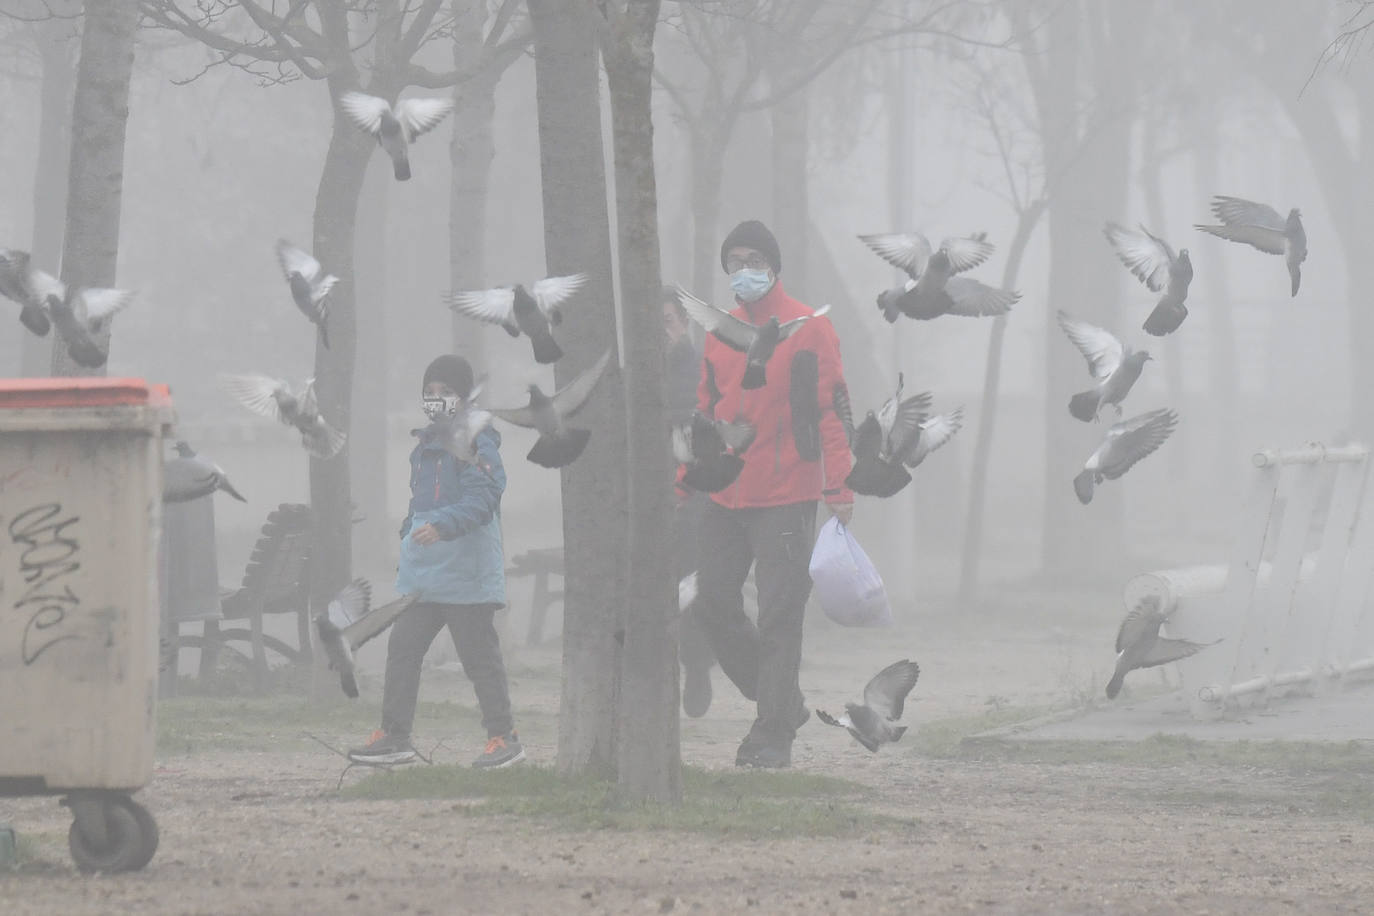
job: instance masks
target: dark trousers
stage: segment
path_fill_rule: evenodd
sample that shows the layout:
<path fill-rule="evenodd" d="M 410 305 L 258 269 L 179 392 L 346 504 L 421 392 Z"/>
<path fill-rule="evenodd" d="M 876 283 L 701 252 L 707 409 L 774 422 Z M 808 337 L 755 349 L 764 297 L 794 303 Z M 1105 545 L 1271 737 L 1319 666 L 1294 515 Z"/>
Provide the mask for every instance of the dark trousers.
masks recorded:
<path fill-rule="evenodd" d="M 789 745 L 804 717 L 799 678 L 805 604 L 811 588 L 809 561 L 814 544 L 817 503 L 810 501 L 774 507 L 729 509 L 707 500 L 699 532 L 699 616 L 721 668 L 747 698 L 757 702 L 757 715 L 750 736 Z M 754 563 L 759 605 L 757 625 L 743 611 L 742 587 Z"/>
<path fill-rule="evenodd" d="M 422 662 L 434 639 L 444 627 L 448 628 L 464 671 L 473 685 L 488 737 L 508 735 L 513 728 L 507 678 L 494 621 L 497 606 L 417 603 L 401 614 L 393 626 L 388 645 L 382 712 L 382 730 L 391 736 L 409 739 L 416 710 Z"/>
<path fill-rule="evenodd" d="M 673 525 L 673 552 L 676 568 L 676 575 L 679 580 L 697 570 L 699 565 L 698 539 L 702 516 L 709 499 L 705 494 L 695 493 L 675 510 Z M 716 660 L 699 617 L 698 603 L 686 610 L 682 616 L 679 637 L 679 657 L 682 667 L 693 670 L 710 670 Z"/>

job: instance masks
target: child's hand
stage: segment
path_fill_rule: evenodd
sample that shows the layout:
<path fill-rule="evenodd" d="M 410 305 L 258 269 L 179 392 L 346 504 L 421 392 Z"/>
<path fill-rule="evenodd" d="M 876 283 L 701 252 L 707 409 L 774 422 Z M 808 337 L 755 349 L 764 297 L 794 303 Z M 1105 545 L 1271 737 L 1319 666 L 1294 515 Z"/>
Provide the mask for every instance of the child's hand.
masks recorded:
<path fill-rule="evenodd" d="M 427 523 L 411 531 L 411 537 L 415 543 L 424 546 L 430 545 L 435 543 L 442 539 L 437 529 L 431 523 Z"/>

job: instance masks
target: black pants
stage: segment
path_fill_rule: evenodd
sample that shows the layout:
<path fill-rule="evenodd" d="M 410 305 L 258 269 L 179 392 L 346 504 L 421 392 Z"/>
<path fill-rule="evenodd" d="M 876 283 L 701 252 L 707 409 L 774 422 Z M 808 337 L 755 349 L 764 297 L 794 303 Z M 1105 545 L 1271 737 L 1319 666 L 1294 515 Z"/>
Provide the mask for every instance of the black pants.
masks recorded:
<path fill-rule="evenodd" d="M 817 502 L 811 501 L 767 508 L 727 509 L 707 500 L 700 528 L 699 617 L 722 669 L 746 697 L 757 702 L 757 716 L 750 733 L 753 738 L 790 745 L 803 718 L 803 697 L 798 686 L 805 604 L 811 588 L 809 562 L 814 543 Z M 743 611 L 742 585 L 754 563 L 759 607 L 757 625 Z"/>
<path fill-rule="evenodd" d="M 695 493 L 675 511 L 673 525 L 673 552 L 678 580 L 697 570 L 699 565 L 698 539 L 702 516 L 709 499 L 705 494 Z M 681 666 L 694 670 L 710 670 L 716 660 L 699 617 L 699 603 L 688 609 L 682 616 L 679 638 L 679 655 Z"/>
<path fill-rule="evenodd" d="M 391 736 L 409 739 L 416 710 L 422 661 L 436 636 L 447 625 L 465 674 L 473 684 L 488 737 L 508 735 L 513 728 L 507 678 L 494 621 L 497 606 L 417 603 L 401 614 L 393 626 L 388 645 L 382 712 L 382 730 Z"/>

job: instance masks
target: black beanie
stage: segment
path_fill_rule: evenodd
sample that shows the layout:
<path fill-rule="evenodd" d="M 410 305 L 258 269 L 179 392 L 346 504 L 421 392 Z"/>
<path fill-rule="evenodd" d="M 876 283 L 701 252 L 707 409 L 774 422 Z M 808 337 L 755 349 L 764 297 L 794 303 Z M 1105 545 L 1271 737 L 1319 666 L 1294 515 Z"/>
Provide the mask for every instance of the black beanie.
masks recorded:
<path fill-rule="evenodd" d="M 473 388 L 474 379 L 472 367 L 465 358 L 454 354 L 444 354 L 434 359 L 425 370 L 422 387 L 426 387 L 433 381 L 442 382 L 452 389 L 459 397 L 466 398 Z"/>
<path fill-rule="evenodd" d="M 738 224 L 727 236 L 722 244 L 720 256 L 722 268 L 729 272 L 726 265 L 728 252 L 733 248 L 740 247 L 750 248 L 762 253 L 771 266 L 775 274 L 781 274 L 781 257 L 778 243 L 774 235 L 760 220 L 747 220 Z"/>

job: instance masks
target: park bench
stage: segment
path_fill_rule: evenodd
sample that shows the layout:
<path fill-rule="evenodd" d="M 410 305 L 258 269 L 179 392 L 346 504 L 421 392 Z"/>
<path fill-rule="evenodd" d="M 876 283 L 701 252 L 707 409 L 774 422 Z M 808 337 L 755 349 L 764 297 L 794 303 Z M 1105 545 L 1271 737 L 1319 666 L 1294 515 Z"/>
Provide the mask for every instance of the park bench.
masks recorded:
<path fill-rule="evenodd" d="M 526 638 L 526 646 L 538 646 L 542 642 L 548 610 L 555 601 L 561 601 L 564 596 L 564 589 L 550 590 L 548 578 L 552 575 L 564 577 L 564 555 L 562 547 L 531 549 L 512 558 L 511 564 L 506 570 L 508 578 L 533 577 L 533 585 L 529 622 Z"/>

